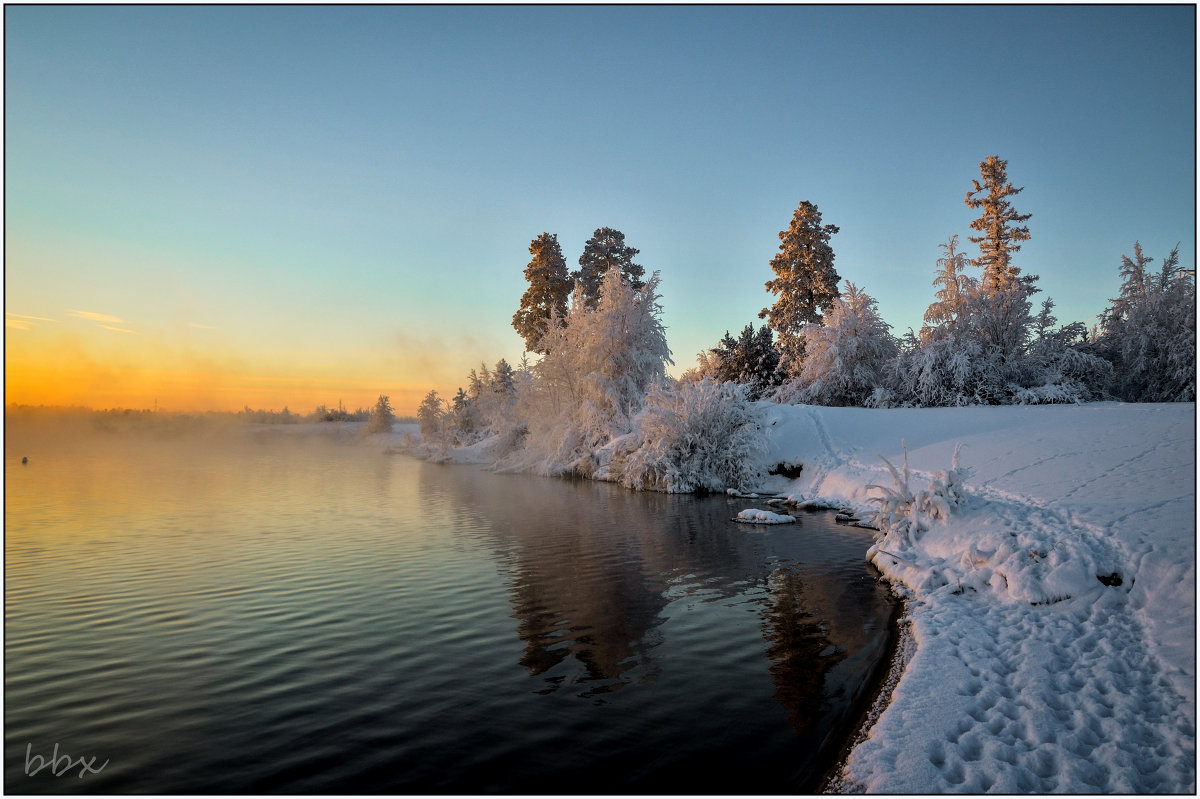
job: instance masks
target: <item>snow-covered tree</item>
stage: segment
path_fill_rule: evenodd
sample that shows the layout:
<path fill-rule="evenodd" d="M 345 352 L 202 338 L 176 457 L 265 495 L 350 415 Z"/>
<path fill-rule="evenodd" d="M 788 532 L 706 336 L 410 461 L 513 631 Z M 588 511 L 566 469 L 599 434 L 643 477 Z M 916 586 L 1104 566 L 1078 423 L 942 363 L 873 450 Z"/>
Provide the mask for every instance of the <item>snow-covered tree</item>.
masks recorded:
<path fill-rule="evenodd" d="M 1014 401 L 1025 404 L 1033 402 L 1086 402 L 1108 398 L 1114 375 L 1112 364 L 1102 357 L 1088 351 L 1089 347 L 1079 345 L 1078 339 L 1084 328 L 1081 323 L 1072 323 L 1054 331 L 1048 331 L 1038 337 L 1029 348 L 1028 359 L 1040 372 L 1039 379 L 1026 390 L 1014 392 Z M 1045 323 L 1048 315 L 1050 325 L 1055 320 L 1048 313 L 1047 300 L 1043 305 L 1043 313 L 1038 315 L 1039 324 Z"/>
<path fill-rule="evenodd" d="M 1052 313 L 1055 303 L 1051 298 L 1047 298 L 1041 303 L 1041 308 L 1037 316 L 1033 320 L 1033 334 L 1035 342 L 1041 342 L 1045 340 L 1058 320 Z"/>
<path fill-rule="evenodd" d="M 474 441 L 479 428 L 479 422 L 475 408 L 476 402 L 467 395 L 463 388 L 459 387 L 442 419 L 443 429 L 448 430 L 457 444 L 468 444 Z"/>
<path fill-rule="evenodd" d="M 431 390 L 422 401 L 418 407 L 417 412 L 419 427 L 423 438 L 428 441 L 437 437 L 440 432 L 442 418 L 444 414 L 444 404 L 436 390 Z"/>
<path fill-rule="evenodd" d="M 1152 260 L 1142 253 L 1139 245 L 1135 245 L 1135 258 L 1122 257 L 1122 291 L 1102 317 L 1100 342 L 1101 351 L 1114 363 L 1116 395 L 1123 399 L 1144 402 L 1195 401 L 1196 392 L 1196 303 L 1194 270 L 1180 270 L 1177 246 L 1164 261 L 1157 275 L 1147 268 Z"/>
<path fill-rule="evenodd" d="M 363 432 L 367 434 L 382 433 L 390 433 L 395 419 L 393 410 L 390 404 L 390 398 L 386 395 L 380 395 L 376 403 L 371 410 L 369 418 Z"/>
<path fill-rule="evenodd" d="M 966 255 L 958 251 L 958 237 L 956 233 L 944 244 L 939 245 L 945 252 L 945 256 L 937 261 L 938 272 L 933 282 L 933 286 L 940 286 L 935 295 L 936 299 L 926 310 L 920 337 L 924 342 L 937 335 L 957 332 L 966 313 L 969 299 L 978 289 L 978 282 L 964 273 L 968 262 Z"/>
<path fill-rule="evenodd" d="M 642 279 L 644 268 L 632 260 L 640 251 L 625 244 L 625 235 L 620 231 L 606 226 L 595 230 L 593 236 L 586 243 L 579 261 L 579 269 L 571 275 L 581 286 L 585 304 L 589 308 L 595 308 L 600 296 L 600 287 L 609 271 L 616 267 L 635 292 L 644 286 Z"/>
<path fill-rule="evenodd" d="M 1023 282 L 1030 286 L 1037 276 L 1021 277 L 1019 268 L 1012 264 L 1011 254 L 1020 250 L 1020 242 L 1030 240 L 1029 227 L 1015 224 L 1027 221 L 1032 214 L 1018 214 L 1007 199 L 1018 194 L 1024 189 L 1015 187 L 1007 179 L 1007 161 L 993 155 L 980 163 L 982 183 L 977 179 L 972 181 L 974 189 L 966 194 L 965 202 L 972 209 L 983 209 L 980 217 L 969 224 L 973 230 L 980 231 L 982 235 L 969 237 L 970 242 L 979 244 L 980 256 L 971 263 L 983 269 L 982 284 L 984 290 L 990 292 L 1012 288 Z"/>
<path fill-rule="evenodd" d="M 468 385 L 467 394 L 469 398 L 476 399 L 484 394 L 486 384 L 475 369 L 471 369 L 468 375 Z"/>
<path fill-rule="evenodd" d="M 697 381 L 707 376 L 718 382 L 732 382 L 745 385 L 750 400 L 758 399 L 767 389 L 777 385 L 783 380 L 779 367 L 780 355 L 773 342 L 773 333 L 765 324 L 756 331 L 752 325 L 747 325 L 736 339 L 727 331 L 717 346 L 697 355 L 698 365 L 694 373 Z"/>
<path fill-rule="evenodd" d="M 545 333 L 551 318 L 565 316 L 572 283 L 556 234 L 543 233 L 531 241 L 529 251 L 533 257 L 525 269 L 525 276 L 529 286 L 521 298 L 519 307 L 513 318 L 513 327 L 523 337 L 527 351 L 542 352 L 540 341 Z"/>
<path fill-rule="evenodd" d="M 794 213 L 788 229 L 779 233 L 780 243 L 779 250 L 770 263 L 776 277 L 766 283 L 766 289 L 777 296 L 774 305 L 759 312 L 759 318 L 767 318 L 769 327 L 776 333 L 785 371 L 796 374 L 804 357 L 802 326 L 821 323 L 821 312 L 827 309 L 838 296 L 837 286 L 840 278 L 834 267 L 834 253 L 829 243 L 831 236 L 840 230 L 835 224 L 822 225 L 822 216 L 816 205 L 803 200 Z"/>
<path fill-rule="evenodd" d="M 492 375 L 492 383 L 491 388 L 493 392 L 503 395 L 509 395 L 513 393 L 515 389 L 514 376 L 514 370 L 503 357 L 495 365 Z"/>
<path fill-rule="evenodd" d="M 884 404 L 887 400 L 887 365 L 899 355 L 897 345 L 890 333 L 890 327 L 879 315 L 876 301 L 848 280 L 843 292 L 832 304 L 827 314 L 824 326 L 810 325 L 805 328 L 805 358 L 800 374 L 781 388 L 776 396 L 782 401 L 829 405 L 863 406 L 870 404 Z"/>
<path fill-rule="evenodd" d="M 619 268 L 611 268 L 601 285 L 595 310 L 590 310 L 581 286 L 573 294 L 566 319 L 553 321 L 545 339 L 548 346 L 547 354 L 533 367 L 534 380 L 528 390 L 521 392 L 516 413 L 529 426 L 524 450 L 512 456 L 505 465 L 546 474 L 573 472 L 592 475 L 597 465 L 589 460 L 592 454 L 618 436 L 626 434 L 650 387 L 665 378 L 665 366 L 672 362 L 660 316 L 657 272 L 636 292 L 622 276 Z"/>

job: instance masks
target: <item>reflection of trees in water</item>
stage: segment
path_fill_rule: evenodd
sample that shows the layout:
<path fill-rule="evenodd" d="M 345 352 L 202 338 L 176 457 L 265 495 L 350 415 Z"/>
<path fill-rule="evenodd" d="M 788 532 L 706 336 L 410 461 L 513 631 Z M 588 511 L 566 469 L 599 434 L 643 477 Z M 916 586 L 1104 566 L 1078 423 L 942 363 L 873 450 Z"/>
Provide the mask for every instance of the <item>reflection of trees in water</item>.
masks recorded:
<path fill-rule="evenodd" d="M 826 672 L 845 656 L 831 645 L 821 618 L 806 597 L 806 580 L 802 570 L 793 567 L 778 570 L 770 580 L 771 595 L 768 608 L 764 614 L 764 635 L 769 644 L 767 654 L 771 662 L 770 670 L 776 685 L 775 697 L 788 713 L 789 720 L 799 735 L 803 733 L 819 715 L 825 700 L 824 687 Z"/>
<path fill-rule="evenodd" d="M 618 487 L 587 481 L 577 482 L 491 473 L 462 468 L 450 479 L 436 464 L 423 467 L 440 471 L 428 482 L 448 491 L 459 512 L 468 512 L 510 569 L 510 594 L 519 637 L 526 644 L 520 663 L 534 675 L 545 675 L 549 692 L 565 682 L 591 682 L 589 694 L 606 692 L 653 672 L 652 655 L 669 587 L 681 581 L 697 584 L 723 598 L 744 591 L 747 581 L 766 576 L 759 557 L 748 538 L 728 535 L 728 519 L 721 499 L 716 507 L 701 499 L 632 493 Z M 571 675 L 568 656 L 573 656 L 584 672 Z M 640 667 L 642 673 L 635 678 L 630 672 Z"/>
<path fill-rule="evenodd" d="M 803 564 L 778 569 L 771 577 L 769 606 L 764 615 L 764 636 L 769 644 L 767 653 L 772 665 L 770 669 L 776 685 L 775 697 L 785 709 L 797 734 L 819 743 L 825 736 L 832 721 L 827 711 L 830 702 L 850 699 L 863 675 L 861 671 L 872 663 L 886 637 L 886 631 L 872 628 L 864 623 L 869 617 L 869 610 L 886 602 L 886 594 L 871 580 L 832 579 Z"/>

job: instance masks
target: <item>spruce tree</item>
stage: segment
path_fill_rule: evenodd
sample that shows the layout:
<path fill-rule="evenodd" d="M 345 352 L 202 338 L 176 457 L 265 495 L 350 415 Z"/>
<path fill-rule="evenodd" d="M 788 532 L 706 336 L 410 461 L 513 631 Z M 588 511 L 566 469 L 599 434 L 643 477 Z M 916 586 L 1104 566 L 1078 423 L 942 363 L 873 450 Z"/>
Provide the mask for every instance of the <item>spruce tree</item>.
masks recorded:
<path fill-rule="evenodd" d="M 756 331 L 752 325 L 746 325 L 739 336 L 735 338 L 727 331 L 716 347 L 697 355 L 702 375 L 723 382 L 732 382 L 748 386 L 747 397 L 752 400 L 759 399 L 767 389 L 782 383 L 782 376 L 778 370 L 780 356 L 774 345 L 772 331 L 764 324 Z"/>
<path fill-rule="evenodd" d="M 1051 333 L 1054 326 L 1058 320 L 1052 313 L 1055 303 L 1051 298 L 1047 298 L 1042 302 L 1040 311 L 1033 321 L 1033 325 L 1034 337 L 1036 341 L 1044 341 Z"/>
<path fill-rule="evenodd" d="M 773 307 L 760 311 L 759 318 L 767 318 L 769 327 L 776 332 L 784 369 L 796 373 L 803 358 L 802 325 L 822 323 L 821 312 L 827 310 L 839 295 L 837 286 L 840 278 L 834 267 L 834 253 L 829 243 L 830 237 L 840 231 L 835 224 L 822 225 L 822 216 L 816 205 L 803 200 L 794 213 L 789 229 L 779 233 L 779 251 L 769 263 L 777 278 L 766 282 L 766 288 L 777 296 Z"/>
<path fill-rule="evenodd" d="M 529 250 L 533 257 L 523 272 L 530 285 L 521 298 L 519 309 L 513 316 L 513 326 L 525 341 L 526 349 L 535 352 L 546 352 L 540 342 L 546 331 L 551 317 L 565 317 L 567 310 L 567 305 L 572 286 L 572 282 L 556 235 L 544 232 L 531 241 Z"/>
<path fill-rule="evenodd" d="M 515 386 L 514 371 L 505 359 L 501 358 L 497 363 L 493 371 L 493 377 L 491 387 L 494 393 L 505 395 L 511 394 L 516 390 Z"/>
<path fill-rule="evenodd" d="M 642 279 L 644 268 L 631 260 L 641 251 L 625 244 L 625 236 L 621 231 L 606 227 L 595 229 L 593 237 L 588 240 L 579 261 L 580 269 L 571 275 L 580 285 L 586 307 L 593 309 L 597 306 L 600 294 L 600 287 L 611 268 L 616 267 L 633 291 L 639 291 L 645 285 Z"/>
<path fill-rule="evenodd" d="M 380 433 L 391 432 L 395 419 L 394 412 L 390 404 L 390 397 L 386 395 L 380 395 L 370 414 L 364 433 Z"/>
<path fill-rule="evenodd" d="M 436 390 L 431 390 L 422 401 L 417 410 L 417 415 L 422 438 L 428 441 L 436 437 L 440 431 L 440 426 L 442 418 L 445 413 L 443 403 Z"/>
<path fill-rule="evenodd" d="M 957 234 L 951 236 L 947 243 L 939 245 L 946 254 L 935 263 L 939 270 L 933 282 L 934 287 L 940 286 L 935 295 L 936 299 L 926 310 L 921 331 L 921 341 L 929 341 L 941 331 L 953 334 L 960 325 L 960 320 L 965 321 L 969 299 L 977 288 L 977 282 L 964 273 L 969 261 L 965 255 L 957 250 L 958 238 Z"/>
<path fill-rule="evenodd" d="M 1030 240 L 1029 227 L 1015 224 L 1027 221 L 1032 214 L 1018 214 L 1007 199 L 1024 190 L 1011 185 L 1006 174 L 1007 162 L 993 154 L 980 164 L 982 183 L 977 179 L 972 181 L 974 189 L 966 194 L 965 202 L 972 209 L 983 209 L 982 216 L 970 223 L 971 229 L 982 232 L 981 236 L 971 236 L 968 240 L 980 246 L 980 257 L 971 262 L 983 269 L 983 289 L 990 293 L 1014 288 L 1022 284 L 1032 293 L 1036 276 L 1021 277 L 1019 268 L 1011 263 L 1011 254 L 1020 250 L 1020 242 Z"/>
<path fill-rule="evenodd" d="M 971 222 L 971 228 L 984 234 L 968 240 L 979 245 L 980 257 L 972 260 L 972 264 L 983 268 L 980 290 L 976 299 L 973 323 L 981 334 L 985 345 L 997 352 L 1002 363 L 1010 362 L 1024 352 L 1032 319 L 1029 297 L 1036 292 L 1037 275 L 1021 275 L 1019 267 L 1012 263 L 1011 254 L 1020 250 L 1020 242 L 1030 240 L 1028 227 L 1015 225 L 1029 219 L 1032 214 L 1018 214 L 1007 199 L 1023 191 L 1008 182 L 1006 171 L 1007 162 L 994 155 L 980 163 L 982 182 L 973 179 L 973 190 L 966 194 L 965 202 L 971 208 L 984 210 L 979 218 Z"/>

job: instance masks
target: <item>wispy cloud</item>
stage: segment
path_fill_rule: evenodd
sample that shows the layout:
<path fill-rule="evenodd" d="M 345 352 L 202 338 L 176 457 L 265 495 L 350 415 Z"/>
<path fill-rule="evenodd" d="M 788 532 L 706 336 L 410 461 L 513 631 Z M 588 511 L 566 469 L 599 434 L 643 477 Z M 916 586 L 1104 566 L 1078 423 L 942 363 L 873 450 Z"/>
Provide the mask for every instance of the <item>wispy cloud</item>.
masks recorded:
<path fill-rule="evenodd" d="M 116 332 L 124 333 L 129 334 L 137 334 L 137 331 L 132 330 L 113 326 L 105 324 L 99 325 L 104 329 Z"/>
<path fill-rule="evenodd" d="M 54 322 L 59 321 L 55 319 L 37 316 L 12 313 L 6 311 L 5 314 L 6 319 L 13 318 L 13 319 L 37 321 Z"/>
<path fill-rule="evenodd" d="M 209 325 L 202 324 L 194 322 L 190 322 L 189 327 L 197 329 L 208 330 L 213 330 L 217 329 L 216 327 Z"/>
<path fill-rule="evenodd" d="M 73 310 L 68 313 L 75 317 L 102 323 L 115 324 L 123 323 L 124 320 L 111 315 L 101 313 Z"/>
<path fill-rule="evenodd" d="M 55 322 L 59 320 L 43 317 L 30 315 L 18 314 L 6 311 L 5 314 L 5 327 L 8 329 L 27 331 L 33 330 L 36 326 L 35 322 Z"/>

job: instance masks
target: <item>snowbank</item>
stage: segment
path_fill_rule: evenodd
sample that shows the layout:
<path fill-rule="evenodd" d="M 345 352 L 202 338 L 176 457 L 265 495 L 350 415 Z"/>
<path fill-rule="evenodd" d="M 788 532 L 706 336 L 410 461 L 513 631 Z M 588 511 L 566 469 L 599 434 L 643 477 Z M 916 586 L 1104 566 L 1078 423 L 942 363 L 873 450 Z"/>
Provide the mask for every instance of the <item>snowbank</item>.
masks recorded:
<path fill-rule="evenodd" d="M 764 488 L 810 504 L 845 507 L 866 518 L 878 509 L 879 485 L 897 491 L 907 444 L 910 494 L 944 484 L 957 443 L 965 469 L 961 507 L 922 516 L 921 523 L 872 547 L 871 560 L 910 597 L 908 623 L 917 649 L 868 737 L 852 750 L 839 787 L 874 792 L 1195 792 L 1195 404 L 1096 404 L 1073 406 L 874 410 L 760 404 L 770 436 L 763 467 L 803 464 L 798 478 L 771 477 Z M 879 455 L 896 466 L 895 478 Z"/>

